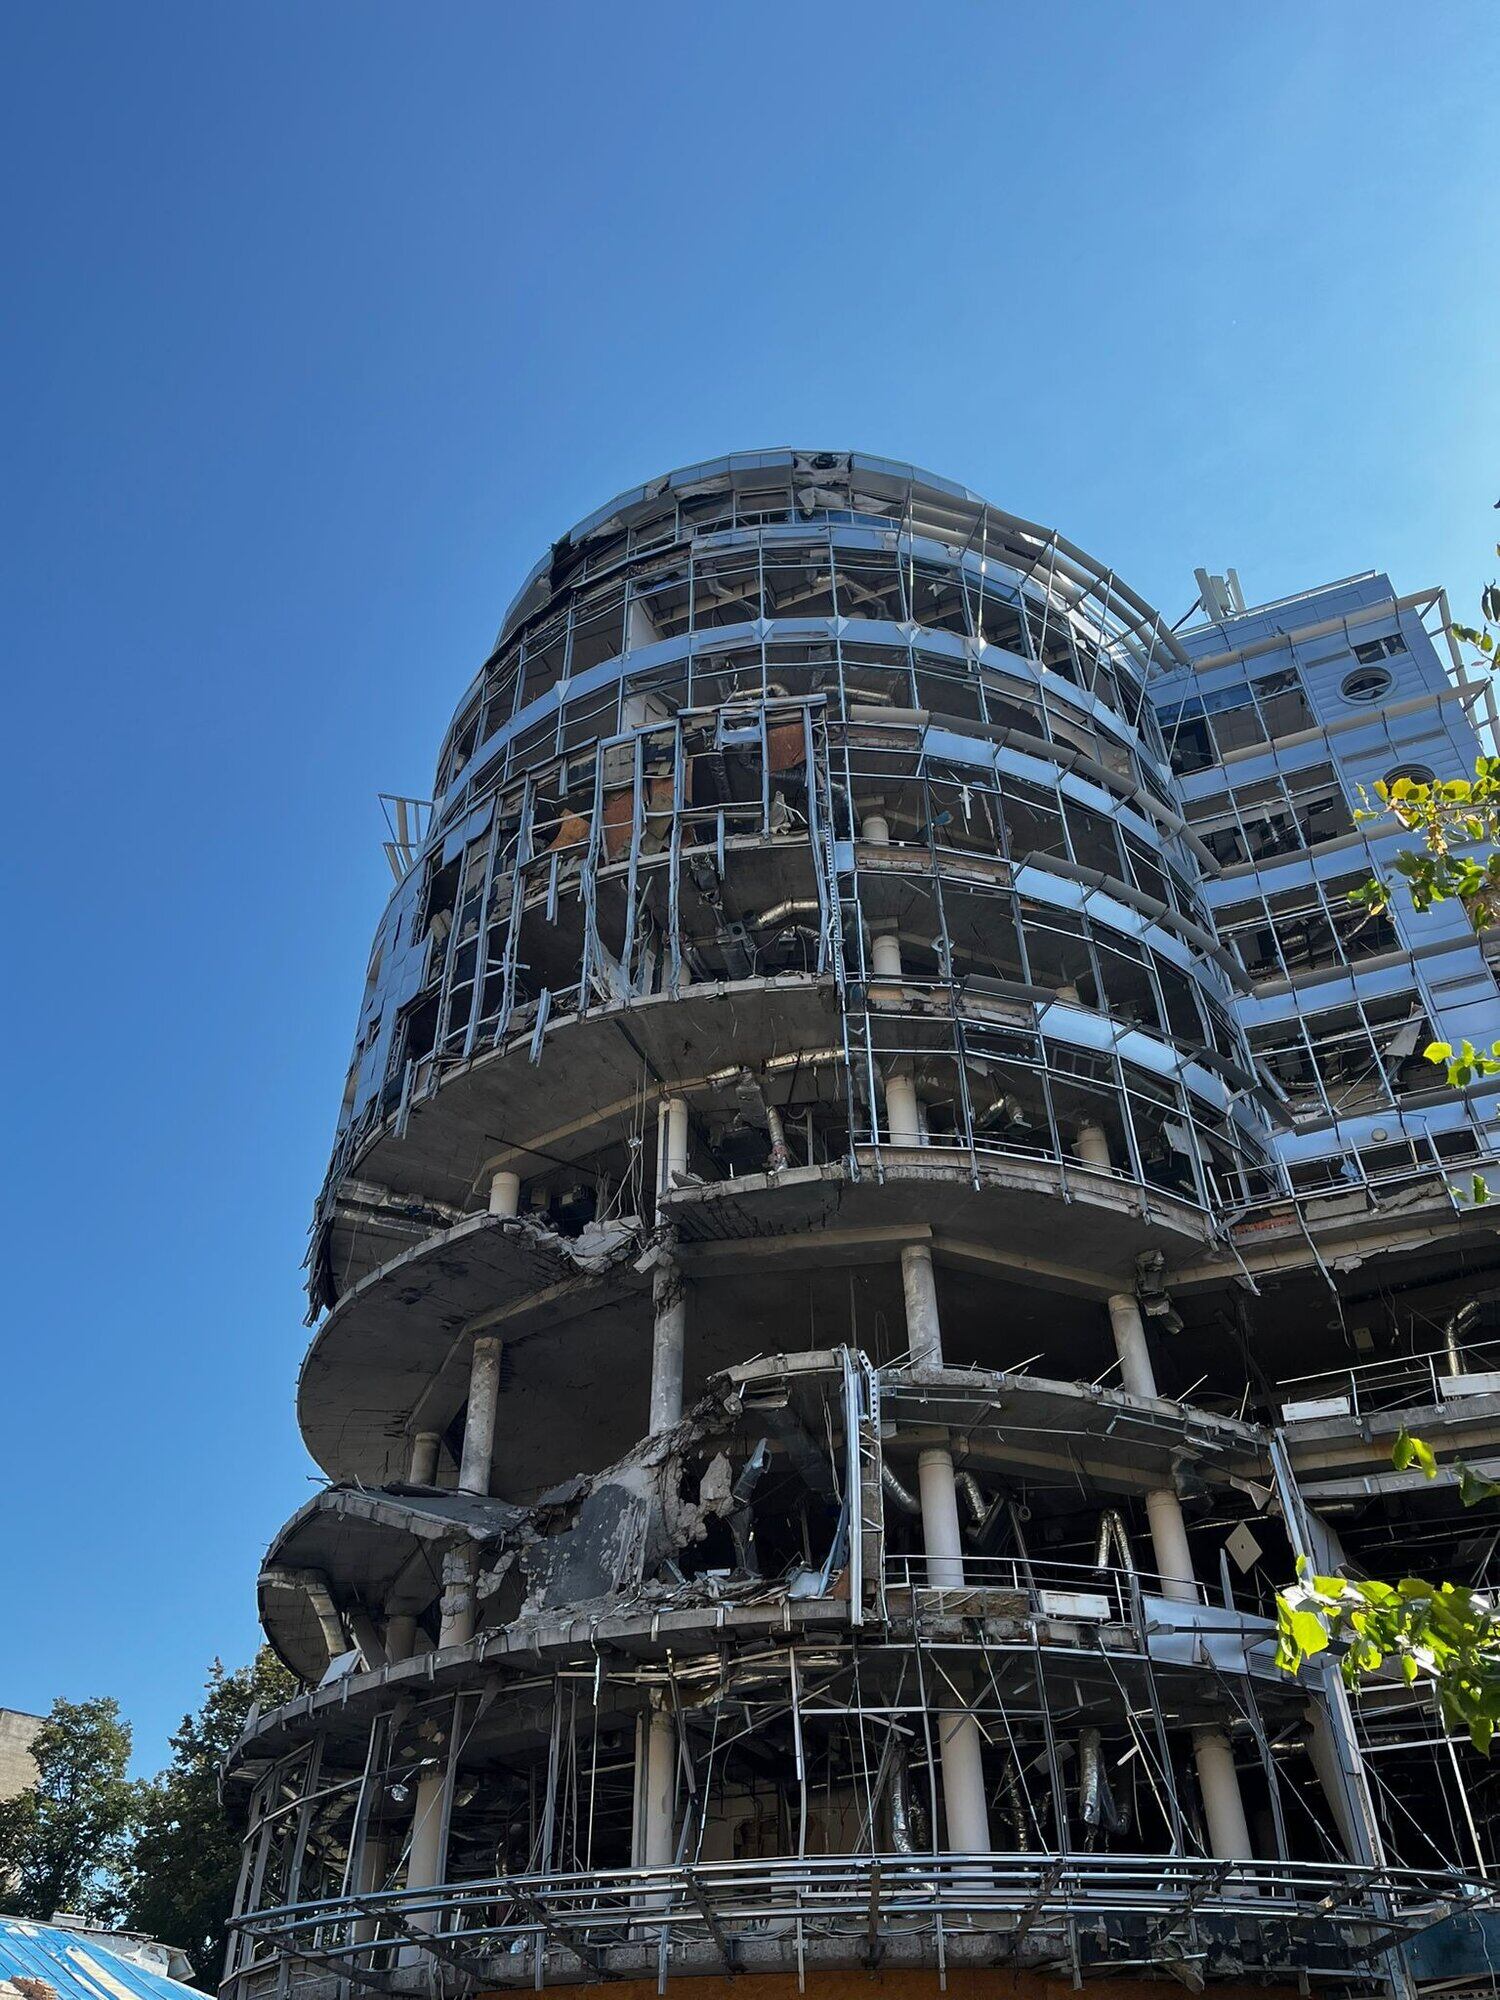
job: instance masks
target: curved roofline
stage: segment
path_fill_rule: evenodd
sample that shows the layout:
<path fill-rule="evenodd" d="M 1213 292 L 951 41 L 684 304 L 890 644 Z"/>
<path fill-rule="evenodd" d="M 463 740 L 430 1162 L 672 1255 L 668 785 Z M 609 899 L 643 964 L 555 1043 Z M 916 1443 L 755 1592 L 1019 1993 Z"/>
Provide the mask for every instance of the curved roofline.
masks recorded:
<path fill-rule="evenodd" d="M 859 452 L 781 447 L 731 454 L 673 469 L 621 493 L 564 531 L 530 570 L 507 607 L 490 653 L 496 652 L 526 613 L 526 600 L 565 550 L 576 548 L 630 510 L 670 492 L 757 469 L 794 469 L 798 460 L 831 462 L 823 467 L 809 462 L 808 474 L 844 468 L 895 481 L 980 511 L 1021 535 L 1053 546 L 1059 554 L 1097 579 L 1104 589 L 1132 607 L 1167 649 L 1189 665 L 1186 654 L 1156 608 L 1138 595 L 1112 571 L 1055 531 L 1002 509 L 975 491 L 911 463 Z"/>

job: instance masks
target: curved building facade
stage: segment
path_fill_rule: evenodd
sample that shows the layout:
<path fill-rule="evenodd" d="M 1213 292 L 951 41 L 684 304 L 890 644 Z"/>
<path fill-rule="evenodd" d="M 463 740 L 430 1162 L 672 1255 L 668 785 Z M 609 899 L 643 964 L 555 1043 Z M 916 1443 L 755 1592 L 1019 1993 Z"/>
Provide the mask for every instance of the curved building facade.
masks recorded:
<path fill-rule="evenodd" d="M 1357 1717 L 1335 1680 L 1287 1681 L 1272 1666 L 1274 1585 L 1335 1532 L 1310 1500 L 1273 1381 L 1334 1355 L 1326 1290 L 1350 1227 L 1417 1282 L 1436 1238 L 1422 1203 L 1316 1215 L 1290 1175 L 1287 1102 L 1253 1046 L 1255 977 L 1215 924 L 1222 863 L 1194 825 L 1175 742 L 1194 655 L 1123 582 L 1065 541 L 915 469 L 850 454 L 764 452 L 691 468 L 624 495 L 557 542 L 523 585 L 441 748 L 432 802 L 391 801 L 393 894 L 379 925 L 310 1262 L 313 1337 L 298 1389 L 302 1434 L 329 1483 L 277 1535 L 260 1578 L 266 1633 L 309 1692 L 250 1727 L 225 1776 L 247 1831 L 230 1993 L 356 1985 L 397 1992 L 761 1974 L 807 1987 L 861 1968 L 924 1985 L 988 1971 L 1377 1989 L 1410 1983 L 1406 1938 L 1472 1890 L 1473 1856 L 1412 1857 L 1389 1840 Z M 1449 1202 L 1445 1259 L 1472 1254 Z"/>

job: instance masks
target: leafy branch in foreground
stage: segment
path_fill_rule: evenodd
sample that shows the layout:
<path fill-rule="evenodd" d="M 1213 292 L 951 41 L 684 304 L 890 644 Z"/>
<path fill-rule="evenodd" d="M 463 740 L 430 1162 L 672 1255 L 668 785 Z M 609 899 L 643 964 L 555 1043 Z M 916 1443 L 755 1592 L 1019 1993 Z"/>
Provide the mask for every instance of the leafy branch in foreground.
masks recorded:
<path fill-rule="evenodd" d="M 1436 1690 L 1446 1728 L 1465 1730 L 1477 1749 L 1488 1754 L 1500 1717 L 1500 1608 L 1488 1592 L 1408 1577 L 1392 1582 L 1316 1574 L 1303 1558 L 1297 1583 L 1277 1597 L 1277 1666 L 1294 1675 L 1309 1660 L 1326 1653 L 1338 1659 L 1343 1680 L 1351 1689 L 1388 1666 L 1409 1685 L 1424 1681 Z M 1397 1471 L 1416 1469 L 1432 1480 L 1438 1469 L 1430 1446 L 1403 1429 L 1396 1440 L 1391 1462 Z M 1500 1497 L 1500 1485 L 1461 1464 L 1457 1466 L 1459 1496 L 1466 1507 Z"/>
<path fill-rule="evenodd" d="M 1425 783 L 1405 776 L 1376 783 L 1372 790 L 1380 805 L 1358 809 L 1354 817 L 1362 823 L 1390 818 L 1404 832 L 1417 836 L 1420 846 L 1398 852 L 1390 865 L 1405 883 L 1415 909 L 1421 912 L 1452 898 L 1462 903 L 1476 930 L 1490 927 L 1500 916 L 1500 851 L 1476 858 L 1469 848 L 1500 845 L 1500 758 L 1478 757 L 1474 777 Z M 1349 894 L 1352 900 L 1379 914 L 1389 907 L 1393 884 L 1377 876 Z"/>
<path fill-rule="evenodd" d="M 1395 855 L 1391 868 L 1404 880 L 1414 908 L 1422 912 L 1445 900 L 1459 900 L 1477 931 L 1492 926 L 1500 913 L 1500 757 L 1479 757 L 1472 779 L 1421 782 L 1404 775 L 1372 787 L 1379 805 L 1355 812 L 1356 821 L 1393 820 L 1401 830 L 1416 837 L 1418 845 Z M 1500 659 L 1500 585 L 1492 582 L 1481 595 L 1482 628 L 1451 624 L 1453 639 L 1477 649 L 1469 665 L 1490 673 Z M 1379 915 L 1388 909 L 1394 884 L 1377 876 L 1350 893 L 1350 900 Z M 1474 855 L 1473 848 L 1489 848 L 1488 854 Z"/>

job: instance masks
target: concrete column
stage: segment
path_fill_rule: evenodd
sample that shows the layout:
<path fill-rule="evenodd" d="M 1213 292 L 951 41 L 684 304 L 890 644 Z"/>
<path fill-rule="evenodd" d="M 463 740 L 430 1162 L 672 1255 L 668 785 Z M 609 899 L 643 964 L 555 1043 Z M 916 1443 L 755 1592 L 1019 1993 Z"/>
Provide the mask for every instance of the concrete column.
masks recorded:
<path fill-rule="evenodd" d="M 664 1868 L 675 1861 L 674 1808 L 677 1758 L 674 1726 L 671 1714 L 660 1697 L 653 1694 L 649 1711 L 638 1720 L 638 1770 L 641 1793 L 637 1803 L 635 1847 L 632 1866 Z"/>
<path fill-rule="evenodd" d="M 407 1478 L 410 1485 L 431 1486 L 436 1483 L 437 1464 L 441 1441 L 440 1433 L 427 1430 L 416 1433 L 412 1438 Z M 388 1617 L 385 1630 L 385 1646 L 388 1663 L 397 1663 L 411 1657 L 415 1647 L 417 1627 L 416 1615 L 407 1613 Z"/>
<path fill-rule="evenodd" d="M 1145 1498 L 1156 1570 L 1162 1579 L 1164 1595 L 1182 1601 L 1197 1601 L 1194 1572 L 1179 1498 L 1172 1487 L 1151 1490 Z M 1122 1384 L 1127 1393 L 1145 1398 L 1156 1398 L 1158 1391 L 1139 1304 L 1132 1294 L 1122 1293 L 1109 1297 L 1108 1309 L 1121 1369 Z"/>
<path fill-rule="evenodd" d="M 1156 1569 L 1162 1581 L 1163 1593 L 1168 1599 L 1197 1603 L 1195 1576 L 1180 1502 L 1175 1490 L 1156 1489 L 1147 1493 L 1145 1501 Z"/>
<path fill-rule="evenodd" d="M 1145 1398 L 1155 1398 L 1158 1393 L 1142 1315 L 1136 1298 L 1129 1292 L 1109 1296 L 1108 1311 L 1120 1364 L 1122 1386 L 1128 1394 Z"/>
<path fill-rule="evenodd" d="M 901 1252 L 902 1287 L 910 1357 L 914 1366 L 939 1369 L 943 1364 L 942 1340 L 932 1251 L 926 1243 L 904 1245 Z"/>
<path fill-rule="evenodd" d="M 904 974 L 899 936 L 894 929 L 872 931 L 870 955 L 871 979 L 869 994 L 872 1004 L 882 1007 L 899 1007 L 902 999 L 900 983 Z M 875 982 L 893 982 L 889 984 L 879 984 Z"/>
<path fill-rule="evenodd" d="M 971 1713 L 940 1712 L 937 1718 L 948 1852 L 988 1852 L 991 1845 L 982 1761 L 982 1740 L 977 1722 Z M 930 1447 L 919 1452 L 918 1471 L 928 1583 L 937 1588 L 961 1587 L 965 1580 L 953 1458 L 945 1447 Z"/>
<path fill-rule="evenodd" d="M 964 1580 L 961 1533 L 956 1494 L 955 1470 L 951 1452 L 945 1447 L 928 1447 L 918 1454 L 918 1474 L 928 1583 L 939 1588 L 962 1587 Z"/>
<path fill-rule="evenodd" d="M 436 1472 L 441 1439 L 437 1431 L 421 1431 L 412 1438 L 407 1482 L 414 1485 L 430 1486 L 436 1484 Z"/>
<path fill-rule="evenodd" d="M 989 1852 L 990 1842 L 980 1731 L 973 1715 L 944 1713 L 937 1718 L 948 1852 Z M 934 1587 L 961 1587 L 965 1578 L 953 1459 L 946 1446 L 932 1446 L 918 1453 L 918 1479 L 928 1580 Z M 942 1365 L 942 1339 L 931 1250 L 925 1243 L 903 1246 L 901 1261 L 908 1343 L 913 1360 L 926 1367 Z"/>
<path fill-rule="evenodd" d="M 442 1765 L 424 1772 L 419 1780 L 413 1812 L 412 1833 L 407 1871 L 408 1888 L 428 1888 L 443 1882 L 446 1865 L 446 1844 L 443 1838 L 446 1772 Z M 438 1648 L 465 1644 L 473 1635 L 475 1616 L 475 1559 L 471 1548 L 447 1550 L 443 1558 L 443 1590 Z M 435 1930 L 437 1912 L 408 1912 L 408 1922 L 417 1930 Z"/>
<path fill-rule="evenodd" d="M 412 1833 L 407 1869 L 407 1888 L 433 1888 L 443 1880 L 446 1859 L 443 1833 L 445 1770 L 441 1766 L 423 1773 L 418 1784 L 413 1812 Z M 407 1921 L 417 1930 L 435 1930 L 438 1912 L 433 1911 L 408 1912 Z"/>
<path fill-rule="evenodd" d="M 489 1195 L 489 1214 L 510 1219 L 518 1215 L 521 1191 L 521 1179 L 517 1173 L 506 1171 L 499 1171 L 492 1176 Z"/>
<path fill-rule="evenodd" d="M 1221 1860 L 1250 1860 L 1255 1858 L 1232 1752 L 1227 1736 L 1218 1728 L 1204 1727 L 1193 1730 L 1194 1756 L 1212 1855 Z"/>
<path fill-rule="evenodd" d="M 889 844 L 891 839 L 889 818 L 884 813 L 870 813 L 865 816 L 860 825 L 859 838 L 866 843 L 884 845 Z"/>
<path fill-rule="evenodd" d="M 469 1494 L 489 1495 L 499 1394 L 502 1343 L 496 1336 L 479 1336 L 474 1338 L 458 1490 Z"/>
<path fill-rule="evenodd" d="M 417 1621 L 415 1614 L 395 1614 L 387 1619 L 385 1637 L 386 1654 L 388 1663 L 394 1664 L 411 1658 L 415 1645 Z"/>
<path fill-rule="evenodd" d="M 390 1841 L 383 1837 L 366 1837 L 362 1853 L 360 1867 L 355 1887 L 359 1894 L 370 1894 L 379 1891 L 383 1885 L 389 1858 Z M 361 1943 L 371 1942 L 375 1935 L 375 1919 L 362 1917 L 355 1920 L 351 1928 L 351 1941 Z"/>
<path fill-rule="evenodd" d="M 461 1645 L 472 1639 L 475 1620 L 475 1563 L 472 1548 L 462 1547 L 445 1551 L 442 1564 L 443 1585 L 440 1616 L 439 1649 Z"/>
<path fill-rule="evenodd" d="M 1076 1137 L 1076 1148 L 1078 1157 L 1083 1163 L 1108 1171 L 1114 1168 L 1107 1136 L 1102 1126 L 1092 1121 L 1082 1121 L 1079 1126 Z"/>
<path fill-rule="evenodd" d="M 674 1174 L 686 1172 L 689 1147 L 688 1109 L 685 1099 L 678 1097 L 665 1097 L 659 1102 L 658 1121 L 657 1183 L 657 1220 L 661 1220 L 661 1199 L 675 1190 Z"/>
<path fill-rule="evenodd" d="M 1192 1731 L 1193 1749 L 1211 1851 L 1219 1859 L 1251 1859 L 1254 1855 L 1232 1752 L 1223 1730 L 1205 1726 Z M 1145 1501 L 1155 1566 L 1166 1598 L 1183 1602 L 1197 1602 L 1195 1575 L 1181 1505 L 1175 1489 L 1166 1487 L 1148 1491 Z M 1109 1297 L 1108 1310 L 1120 1362 L 1122 1383 L 1128 1393 L 1153 1399 L 1158 1392 L 1139 1303 L 1132 1294 L 1122 1293 Z"/>
<path fill-rule="evenodd" d="M 653 1276 L 654 1315 L 648 1432 L 654 1435 L 675 1425 L 682 1416 L 686 1326 L 686 1287 L 676 1258 L 668 1254 L 657 1263 Z"/>
<path fill-rule="evenodd" d="M 921 1125 L 917 1094 L 909 1065 L 903 1063 L 890 1070 L 885 1079 L 886 1143 L 891 1146 L 916 1147 L 921 1145 Z"/>
<path fill-rule="evenodd" d="M 648 1430 L 651 1435 L 673 1427 L 682 1415 L 686 1328 L 686 1291 L 680 1268 L 670 1245 L 656 1266 L 653 1278 L 654 1321 Z M 674 1174 L 686 1171 L 689 1151 L 689 1120 L 686 1100 L 679 1096 L 661 1098 L 658 1113 L 657 1180 L 656 1220 L 662 1223 L 662 1198 L 676 1187 Z"/>

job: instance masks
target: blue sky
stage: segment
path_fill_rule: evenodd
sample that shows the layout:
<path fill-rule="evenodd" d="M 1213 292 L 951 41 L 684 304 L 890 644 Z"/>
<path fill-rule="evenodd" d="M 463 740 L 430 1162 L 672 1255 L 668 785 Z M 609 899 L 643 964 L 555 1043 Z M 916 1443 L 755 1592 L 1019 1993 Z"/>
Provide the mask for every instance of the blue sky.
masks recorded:
<path fill-rule="evenodd" d="M 1466 608 L 1495 568 L 1497 182 L 1483 113 L 1500 77 L 1500 12 L 1482 4 L 1002 5 L 512 6 L 12 0 L 0 19 L 7 295 L 1 314 L 8 867 L 6 1528 L 0 1539 L 0 1705 L 44 1709 L 55 1694 L 117 1693 L 150 1769 L 215 1653 L 238 1662 L 255 1646 L 253 1575 L 269 1534 L 313 1489 L 293 1419 L 306 1225 L 334 1120 L 370 935 L 385 892 L 377 791 L 426 792 L 441 730 L 520 577 L 555 534 L 623 487 L 697 457 L 786 442 L 912 458 L 1069 534 L 1177 617 L 1193 598 L 1192 565 L 1231 565 L 1262 599 L 1375 565 L 1409 589 L 1444 580 Z"/>

